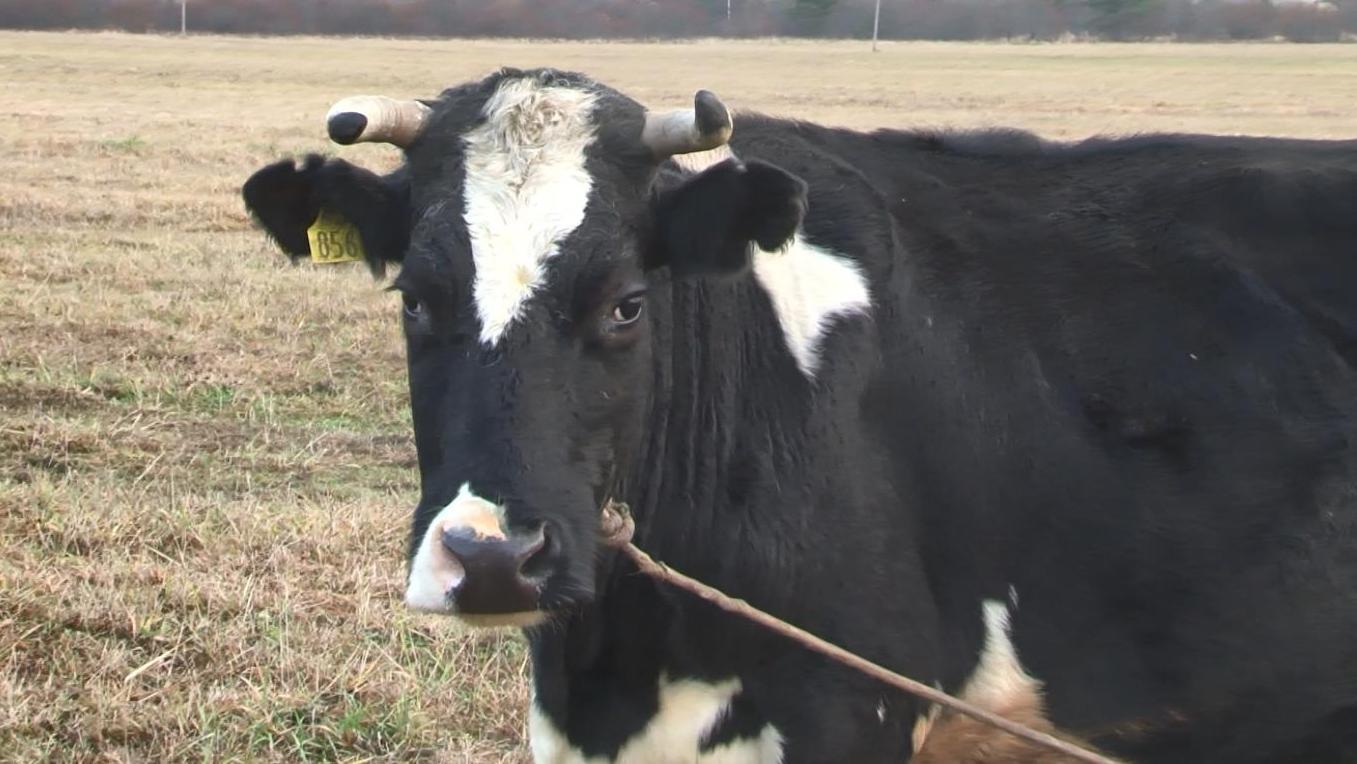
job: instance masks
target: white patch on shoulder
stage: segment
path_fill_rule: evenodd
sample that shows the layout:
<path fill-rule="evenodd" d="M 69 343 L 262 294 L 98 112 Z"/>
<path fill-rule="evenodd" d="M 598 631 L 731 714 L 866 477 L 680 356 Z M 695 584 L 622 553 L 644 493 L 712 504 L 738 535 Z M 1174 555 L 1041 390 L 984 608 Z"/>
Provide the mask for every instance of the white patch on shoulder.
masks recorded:
<path fill-rule="evenodd" d="M 529 710 L 527 724 L 528 739 L 533 762 L 537 764 L 588 764 L 588 760 L 576 749 L 572 747 L 565 736 L 541 710 L 534 697 Z"/>
<path fill-rule="evenodd" d="M 783 331 L 787 345 L 801 371 L 809 378 L 814 378 L 819 366 L 821 341 L 836 317 L 867 313 L 872 302 L 866 277 L 857 263 L 830 250 L 811 243 L 798 233 L 783 252 L 768 252 L 755 248 L 753 259 L 754 275 L 769 295 Z"/>
<path fill-rule="evenodd" d="M 813 379 L 820 363 L 820 343 L 835 317 L 868 313 L 871 301 L 868 280 L 858 265 L 849 259 L 807 241 L 799 232 L 783 252 L 767 252 L 754 246 L 753 265 L 756 278 L 770 295 L 789 348 L 802 372 Z M 728 145 L 710 150 L 671 157 L 677 165 L 690 172 L 699 173 L 723 161 L 737 157 Z"/>
<path fill-rule="evenodd" d="M 1029 696 L 1037 690 L 1039 683 L 1025 671 L 1018 657 L 1010 635 L 1010 617 L 1008 605 L 998 600 L 984 600 L 982 607 L 986 633 L 985 643 L 977 664 L 961 693 L 963 699 L 987 709 L 1001 709 L 1010 705 L 1016 698 Z"/>
<path fill-rule="evenodd" d="M 578 88 L 544 85 L 533 76 L 503 81 L 481 110 L 486 121 L 464 135 L 465 156 L 464 215 L 470 239 L 475 270 L 473 295 L 481 325 L 480 342 L 493 347 L 522 310 L 525 303 L 542 282 L 545 261 L 557 254 L 559 242 L 582 223 L 592 181 L 585 169 L 585 149 L 595 138 L 592 116 L 595 94 Z"/>
<path fill-rule="evenodd" d="M 701 764 L 781 764 L 783 757 L 783 738 L 777 729 L 771 724 L 766 724 L 757 738 L 742 738 L 716 747 L 699 757 L 697 761 Z"/>
<path fill-rule="evenodd" d="M 465 572 L 460 562 L 444 548 L 441 538 L 444 531 L 460 528 L 467 529 L 480 536 L 504 538 L 506 534 L 504 508 L 474 494 L 469 484 L 463 484 L 455 498 L 435 516 L 424 533 L 411 565 L 405 597 L 405 604 L 413 610 L 437 613 L 452 613 L 447 593 L 461 582 Z"/>
<path fill-rule="evenodd" d="M 534 701 L 529 713 L 528 727 L 531 750 L 535 764 L 780 764 L 782 757 L 782 736 L 772 725 L 766 725 L 758 738 L 744 738 L 716 747 L 705 753 L 699 753 L 702 738 L 727 714 L 731 700 L 741 691 L 739 679 L 731 679 L 715 684 L 687 679 L 672 682 L 662 677 L 660 683 L 658 711 L 642 730 L 624 744 L 615 758 L 585 757 L 540 710 Z"/>
<path fill-rule="evenodd" d="M 689 679 L 670 681 L 662 676 L 660 683 L 658 711 L 644 729 L 622 747 L 617 757 L 617 764 L 628 764 L 644 762 L 691 761 L 705 761 L 705 757 L 697 756 L 701 738 L 714 727 L 727 712 L 730 702 L 740 690 L 739 679 L 731 679 L 715 684 Z"/>

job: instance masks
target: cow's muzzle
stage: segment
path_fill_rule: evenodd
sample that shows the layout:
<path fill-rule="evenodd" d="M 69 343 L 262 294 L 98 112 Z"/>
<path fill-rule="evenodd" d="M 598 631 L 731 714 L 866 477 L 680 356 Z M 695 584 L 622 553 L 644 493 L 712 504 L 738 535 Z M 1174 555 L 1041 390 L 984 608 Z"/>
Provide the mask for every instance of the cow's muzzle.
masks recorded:
<path fill-rule="evenodd" d="M 506 529 L 501 508 L 466 491 L 432 519 L 412 559 L 405 601 L 414 610 L 455 615 L 473 625 L 530 625 L 546 617 L 540 610 L 541 589 L 554 567 L 557 547 L 544 524 L 528 532 Z"/>

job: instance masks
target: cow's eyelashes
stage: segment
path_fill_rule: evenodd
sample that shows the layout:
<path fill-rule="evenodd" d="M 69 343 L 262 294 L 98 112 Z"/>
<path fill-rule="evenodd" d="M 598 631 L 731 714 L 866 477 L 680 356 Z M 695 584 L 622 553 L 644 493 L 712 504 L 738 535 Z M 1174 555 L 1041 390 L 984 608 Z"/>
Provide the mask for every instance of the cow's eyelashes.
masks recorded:
<path fill-rule="evenodd" d="M 413 293 L 393 284 L 387 287 L 385 291 L 392 292 L 399 292 L 402 304 L 403 318 L 408 322 L 416 322 L 424 318 L 427 311 L 423 302 Z"/>
<path fill-rule="evenodd" d="M 418 298 L 409 293 L 402 293 L 403 314 L 406 319 L 412 321 L 418 321 L 424 314 L 424 305 Z"/>

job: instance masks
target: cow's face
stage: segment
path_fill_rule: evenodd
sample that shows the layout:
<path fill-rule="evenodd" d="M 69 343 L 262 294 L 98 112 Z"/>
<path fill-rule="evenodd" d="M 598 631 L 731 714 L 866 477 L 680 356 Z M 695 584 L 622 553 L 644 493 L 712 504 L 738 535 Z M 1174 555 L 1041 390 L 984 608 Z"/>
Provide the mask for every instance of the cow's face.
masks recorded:
<path fill-rule="evenodd" d="M 374 267 L 399 259 L 398 290 L 407 345 L 411 403 L 423 490 L 412 527 L 407 604 L 416 609 L 455 614 L 474 625 L 531 624 L 593 597 L 600 506 L 639 457 L 655 392 L 657 343 L 672 316 L 667 292 L 671 277 L 743 271 L 753 245 L 773 250 L 792 236 L 804 211 L 805 185 L 772 165 L 728 161 L 688 177 L 663 164 L 668 155 L 720 146 L 730 132 L 729 116 L 714 96 L 702 92 L 689 112 L 655 116 L 628 98 L 581 77 L 549 71 L 506 71 L 423 104 L 367 101 L 343 101 L 330 116 L 330 134 L 344 143 L 379 135 L 406 147 L 407 166 L 383 179 L 339 162 L 275 165 L 258 172 L 245 187 L 247 204 L 286 250 L 305 253 L 301 228 L 325 208 L 358 223 Z"/>

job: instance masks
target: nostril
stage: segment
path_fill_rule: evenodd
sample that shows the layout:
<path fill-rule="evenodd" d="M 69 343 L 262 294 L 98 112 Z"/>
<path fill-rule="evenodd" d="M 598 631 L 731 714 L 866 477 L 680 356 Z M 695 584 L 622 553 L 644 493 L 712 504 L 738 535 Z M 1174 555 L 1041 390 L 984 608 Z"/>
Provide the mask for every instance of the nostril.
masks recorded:
<path fill-rule="evenodd" d="M 436 601 L 438 611 L 472 615 L 483 614 L 522 613 L 538 610 L 541 587 L 551 572 L 538 559 L 553 546 L 542 527 L 526 532 L 505 529 L 496 517 L 493 524 L 451 523 L 442 527 L 427 556 L 437 558 L 450 574 L 439 580 L 439 589 L 420 600 Z"/>
<path fill-rule="evenodd" d="M 432 565 L 445 581 L 449 591 L 460 586 L 466 574 L 464 562 L 457 549 L 457 544 L 453 542 L 451 534 L 446 531 L 440 536 L 441 548 L 441 553 L 434 556 Z"/>
<path fill-rule="evenodd" d="M 525 547 L 520 557 L 519 575 L 524 578 L 538 578 L 544 576 L 548 571 L 550 561 L 554 555 L 554 550 L 557 543 L 554 536 L 547 532 L 547 528 L 544 523 L 538 529 L 535 535 L 534 541 Z"/>

